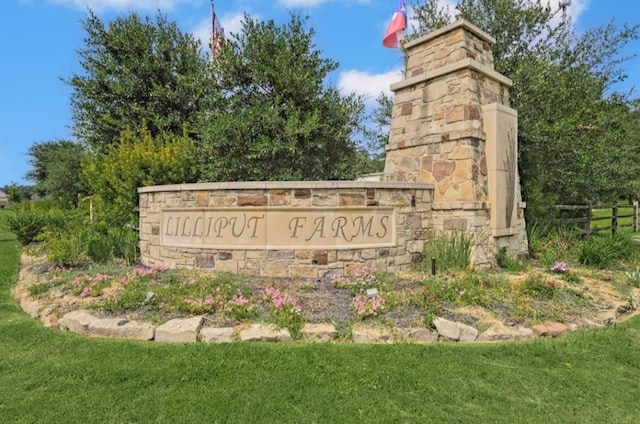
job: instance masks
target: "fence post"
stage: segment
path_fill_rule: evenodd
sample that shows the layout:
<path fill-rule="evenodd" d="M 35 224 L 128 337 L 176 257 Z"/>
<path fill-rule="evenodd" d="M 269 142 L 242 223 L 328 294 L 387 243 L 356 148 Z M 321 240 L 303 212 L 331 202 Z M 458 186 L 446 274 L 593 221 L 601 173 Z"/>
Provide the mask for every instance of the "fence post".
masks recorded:
<path fill-rule="evenodd" d="M 638 232 L 638 219 L 639 203 L 637 200 L 633 202 L 633 232 Z"/>
<path fill-rule="evenodd" d="M 617 224 L 618 207 L 617 202 L 614 202 L 612 208 L 612 220 L 611 229 L 612 235 L 615 235 L 617 228 L 618 222 Z"/>
<path fill-rule="evenodd" d="M 587 213 L 585 226 L 584 228 L 585 232 L 585 236 L 591 234 L 591 226 L 592 210 L 592 206 L 590 201 L 587 206 Z"/>

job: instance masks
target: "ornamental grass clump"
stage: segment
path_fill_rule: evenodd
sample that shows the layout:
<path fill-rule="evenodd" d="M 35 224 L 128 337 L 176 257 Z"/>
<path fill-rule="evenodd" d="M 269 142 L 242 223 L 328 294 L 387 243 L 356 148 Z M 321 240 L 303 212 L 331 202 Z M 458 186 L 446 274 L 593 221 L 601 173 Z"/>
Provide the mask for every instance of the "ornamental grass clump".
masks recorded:
<path fill-rule="evenodd" d="M 287 328 L 292 338 L 297 339 L 301 338 L 303 328 L 305 323 L 305 317 L 295 298 L 286 293 L 282 293 L 278 288 L 273 287 L 269 287 L 262 290 L 262 297 L 268 308 L 274 323 L 280 328 Z"/>

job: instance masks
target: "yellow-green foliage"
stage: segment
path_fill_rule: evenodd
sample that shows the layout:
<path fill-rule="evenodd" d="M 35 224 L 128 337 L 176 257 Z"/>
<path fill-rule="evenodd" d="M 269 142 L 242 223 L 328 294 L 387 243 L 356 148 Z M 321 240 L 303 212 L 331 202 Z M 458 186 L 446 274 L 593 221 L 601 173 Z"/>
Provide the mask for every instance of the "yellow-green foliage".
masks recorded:
<path fill-rule="evenodd" d="M 97 208 L 97 218 L 110 224 L 121 225 L 128 223 L 134 224 L 138 221 L 135 209 L 137 205 L 137 187 L 146 186 L 190 182 L 190 168 L 184 154 L 192 143 L 186 135 L 179 137 L 165 133 L 154 137 L 144 128 L 138 132 L 127 129 L 122 133 L 118 142 L 111 145 L 106 155 L 91 155 L 83 164 L 83 175 L 95 198 L 94 204 Z"/>

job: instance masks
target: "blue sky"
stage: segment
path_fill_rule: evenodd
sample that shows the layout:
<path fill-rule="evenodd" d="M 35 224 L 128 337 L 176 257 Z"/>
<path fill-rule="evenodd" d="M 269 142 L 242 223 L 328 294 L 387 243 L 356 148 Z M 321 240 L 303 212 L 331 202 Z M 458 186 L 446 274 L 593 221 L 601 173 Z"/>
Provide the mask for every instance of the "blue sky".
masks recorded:
<path fill-rule="evenodd" d="M 192 33 L 206 44 L 209 36 L 210 18 L 210 0 L 0 0 L 0 187 L 11 183 L 32 184 L 23 178 L 29 169 L 27 150 L 34 143 L 63 139 L 73 139 L 71 131 L 70 88 L 60 80 L 81 71 L 76 50 L 82 46 L 84 35 L 81 24 L 89 7 L 105 22 L 134 10 L 144 16 L 154 16 L 158 8 L 179 25 L 182 31 Z M 285 23 L 288 18 L 288 10 L 297 10 L 310 16 L 309 22 L 316 31 L 316 44 L 325 56 L 339 62 L 340 66 L 330 77 L 330 83 L 347 92 L 356 92 L 369 95 L 371 105 L 379 91 L 387 90 L 390 84 L 399 80 L 402 60 L 399 52 L 382 47 L 381 42 L 386 27 L 396 7 L 397 0 L 216 0 L 215 7 L 226 33 L 238 32 L 244 11 L 255 18 Z M 569 11 L 578 32 L 606 23 L 613 19 L 620 25 L 625 22 L 632 24 L 640 23 L 640 0 L 573 0 Z M 640 97 L 640 57 L 623 64 L 629 78 L 614 88 L 621 91 L 636 87 L 633 97 Z M 640 51 L 640 40 L 635 40 L 626 50 L 627 55 Z M 444 4 L 455 4 L 456 0 L 439 0 Z M 547 0 L 556 6 L 559 0 Z"/>

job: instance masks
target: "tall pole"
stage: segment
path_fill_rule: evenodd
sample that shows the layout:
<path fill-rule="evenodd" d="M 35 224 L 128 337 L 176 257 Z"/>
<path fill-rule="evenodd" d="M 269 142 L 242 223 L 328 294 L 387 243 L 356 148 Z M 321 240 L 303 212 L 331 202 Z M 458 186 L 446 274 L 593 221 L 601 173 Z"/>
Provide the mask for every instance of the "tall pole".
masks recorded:
<path fill-rule="evenodd" d="M 210 52 L 210 60 L 213 61 L 214 55 L 214 48 L 215 39 L 214 41 L 215 33 L 215 19 L 214 2 L 215 1 L 211 0 L 210 4 L 211 14 L 211 28 L 210 47 L 211 51 Z"/>

